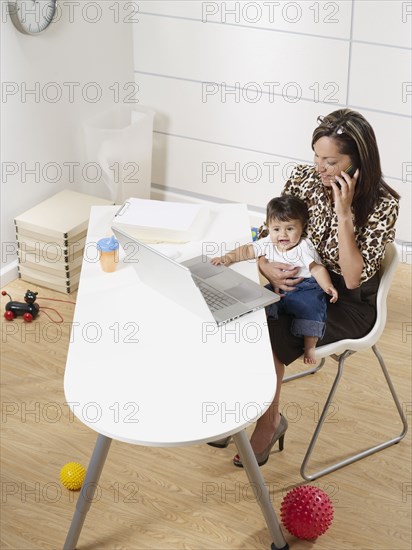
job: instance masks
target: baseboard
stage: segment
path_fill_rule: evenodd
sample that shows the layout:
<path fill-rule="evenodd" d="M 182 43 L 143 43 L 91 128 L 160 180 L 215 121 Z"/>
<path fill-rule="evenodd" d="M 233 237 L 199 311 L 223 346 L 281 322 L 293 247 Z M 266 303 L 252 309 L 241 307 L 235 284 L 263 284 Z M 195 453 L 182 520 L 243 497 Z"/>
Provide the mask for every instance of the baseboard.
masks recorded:
<path fill-rule="evenodd" d="M 18 278 L 18 260 L 16 259 L 2 268 L 0 271 L 0 276 L 1 286 L 2 288 L 14 280 Z"/>

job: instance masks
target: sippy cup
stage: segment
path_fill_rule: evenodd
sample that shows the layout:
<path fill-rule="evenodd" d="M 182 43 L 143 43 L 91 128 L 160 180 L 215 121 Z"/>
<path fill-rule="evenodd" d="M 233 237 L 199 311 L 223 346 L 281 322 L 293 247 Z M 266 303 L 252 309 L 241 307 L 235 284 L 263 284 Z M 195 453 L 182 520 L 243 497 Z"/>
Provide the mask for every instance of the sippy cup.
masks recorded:
<path fill-rule="evenodd" d="M 119 252 L 119 243 L 116 238 L 113 236 L 100 239 L 97 243 L 97 248 L 100 253 L 100 264 L 103 271 L 107 272 L 111 272 L 115 271 L 118 262 Z"/>

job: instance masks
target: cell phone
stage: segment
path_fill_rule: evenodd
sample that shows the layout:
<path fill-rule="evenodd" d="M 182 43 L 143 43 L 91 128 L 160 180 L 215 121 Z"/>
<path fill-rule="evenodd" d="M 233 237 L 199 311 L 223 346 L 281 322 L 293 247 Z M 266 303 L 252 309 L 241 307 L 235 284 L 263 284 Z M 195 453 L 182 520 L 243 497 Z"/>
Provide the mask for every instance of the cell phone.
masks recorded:
<path fill-rule="evenodd" d="M 354 175 L 357 169 L 357 167 L 353 165 L 350 165 L 349 167 L 345 169 L 345 172 L 352 178 Z"/>

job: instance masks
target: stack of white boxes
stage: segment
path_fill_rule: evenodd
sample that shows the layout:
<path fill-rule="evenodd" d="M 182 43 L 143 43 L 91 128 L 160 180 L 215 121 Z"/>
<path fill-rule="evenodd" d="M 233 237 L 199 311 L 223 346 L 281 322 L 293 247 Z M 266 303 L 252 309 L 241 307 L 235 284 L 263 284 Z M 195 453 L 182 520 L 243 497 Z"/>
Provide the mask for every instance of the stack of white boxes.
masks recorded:
<path fill-rule="evenodd" d="M 113 203 L 104 199 L 65 189 L 15 218 L 16 237 L 18 245 L 19 273 L 20 278 L 30 283 L 69 294 L 78 288 L 86 236 L 91 206 L 98 205 L 109 205 Z"/>

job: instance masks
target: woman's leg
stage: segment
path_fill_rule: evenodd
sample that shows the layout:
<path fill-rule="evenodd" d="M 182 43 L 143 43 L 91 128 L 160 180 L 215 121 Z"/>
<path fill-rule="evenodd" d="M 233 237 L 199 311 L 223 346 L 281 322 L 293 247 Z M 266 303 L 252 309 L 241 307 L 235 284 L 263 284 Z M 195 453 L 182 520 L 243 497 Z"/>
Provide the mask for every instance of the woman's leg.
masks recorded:
<path fill-rule="evenodd" d="M 271 404 L 265 413 L 258 420 L 251 438 L 251 445 L 254 452 L 257 453 L 262 452 L 270 443 L 277 427 L 280 421 L 279 407 L 281 387 L 285 368 L 284 364 L 273 354 L 277 378 L 277 384 L 275 396 Z"/>

